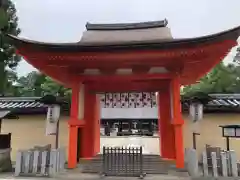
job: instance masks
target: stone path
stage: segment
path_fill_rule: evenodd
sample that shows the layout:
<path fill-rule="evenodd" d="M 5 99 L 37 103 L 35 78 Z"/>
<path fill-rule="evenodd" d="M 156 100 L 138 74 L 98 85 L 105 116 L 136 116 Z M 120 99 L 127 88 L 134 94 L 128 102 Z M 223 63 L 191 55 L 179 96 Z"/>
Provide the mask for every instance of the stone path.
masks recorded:
<path fill-rule="evenodd" d="M 47 179 L 48 180 L 89 180 L 138 180 L 138 178 L 136 177 L 100 177 L 99 175 L 89 174 L 85 174 L 77 172 L 71 171 L 70 171 L 60 174 L 53 178 L 32 177 L 14 177 L 11 173 L 1 174 L 0 175 L 0 180 L 41 180 Z M 146 180 L 189 180 L 191 179 L 187 177 L 180 177 L 169 175 L 148 175 L 143 179 Z"/>
<path fill-rule="evenodd" d="M 102 178 L 98 175 L 90 174 L 84 174 L 77 172 L 75 172 L 71 170 L 62 174 L 58 175 L 54 178 L 50 178 L 34 177 L 15 177 L 10 173 L 0 174 L 0 180 L 138 180 L 138 178 L 136 177 L 106 177 Z M 173 175 L 148 175 L 143 179 L 146 180 L 216 180 L 215 178 L 211 177 L 201 177 L 197 178 L 185 177 L 180 177 Z M 218 180 L 240 180 L 240 178 L 226 177 L 227 178 L 219 177 Z"/>

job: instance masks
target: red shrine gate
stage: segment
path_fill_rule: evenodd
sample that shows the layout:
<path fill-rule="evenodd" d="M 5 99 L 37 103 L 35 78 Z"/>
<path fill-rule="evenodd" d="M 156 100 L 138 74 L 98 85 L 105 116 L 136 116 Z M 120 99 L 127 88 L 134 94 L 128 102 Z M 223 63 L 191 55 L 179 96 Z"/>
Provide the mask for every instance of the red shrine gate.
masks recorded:
<path fill-rule="evenodd" d="M 70 169 L 76 167 L 78 153 L 83 158 L 90 158 L 96 155 L 99 151 L 100 145 L 99 110 L 99 100 L 95 93 L 104 92 L 158 92 L 160 134 L 161 138 L 161 157 L 169 159 L 175 159 L 177 168 L 184 168 L 184 159 L 183 126 L 184 122 L 181 115 L 180 98 L 180 85 L 184 85 L 193 83 L 206 73 L 224 58 L 229 49 L 236 45 L 236 41 L 239 36 L 240 31 L 240 27 L 213 35 L 196 38 L 184 39 L 173 39 L 170 30 L 167 26 L 167 20 L 162 21 L 142 23 L 122 24 L 86 24 L 87 31 L 84 32 L 81 40 L 77 43 L 66 43 L 60 44 L 46 43 L 31 41 L 8 35 L 17 49 L 19 54 L 23 56 L 27 61 L 42 72 L 50 76 L 66 86 L 72 88 L 72 93 L 71 116 L 69 120 L 69 142 L 68 165 Z M 78 139 L 80 139 L 80 145 L 78 149 Z"/>

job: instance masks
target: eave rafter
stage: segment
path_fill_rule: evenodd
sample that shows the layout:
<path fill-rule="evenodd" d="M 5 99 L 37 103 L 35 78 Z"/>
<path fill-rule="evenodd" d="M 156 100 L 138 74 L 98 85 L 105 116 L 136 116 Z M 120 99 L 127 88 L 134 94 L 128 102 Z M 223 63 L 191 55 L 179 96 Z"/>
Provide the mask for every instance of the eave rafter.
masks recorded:
<path fill-rule="evenodd" d="M 151 67 L 152 66 L 133 66 L 132 70 L 133 74 L 147 74 L 149 71 Z"/>
<path fill-rule="evenodd" d="M 105 62 L 106 63 L 112 62 L 117 63 L 131 62 L 132 63 L 136 62 L 137 63 L 145 63 L 146 61 L 150 63 L 159 62 L 159 59 L 163 59 L 167 61 L 169 60 L 176 59 L 176 60 L 184 58 L 188 58 L 193 56 L 197 57 L 201 57 L 205 54 L 212 53 L 208 50 L 214 47 L 218 48 L 222 43 L 215 44 L 211 44 L 201 47 L 201 46 L 184 49 L 185 48 L 179 48 L 168 50 L 162 50 L 136 51 L 116 52 L 112 52 L 90 53 L 73 53 L 69 54 L 69 53 L 60 52 L 56 53 L 57 52 L 33 51 L 27 52 L 29 49 L 21 50 L 27 54 L 32 53 L 36 56 L 44 57 L 48 60 L 50 64 L 55 63 L 64 62 L 68 64 L 73 64 L 86 62 L 97 63 L 97 62 L 101 63 Z"/>
<path fill-rule="evenodd" d="M 208 72 L 216 65 L 222 60 L 224 59 L 231 49 L 236 43 L 231 41 L 227 41 L 223 43 L 221 44 L 223 45 L 210 49 L 208 49 L 212 51 L 212 53 L 205 57 L 204 56 L 201 60 L 191 59 L 187 59 L 189 60 L 185 61 L 184 68 L 182 71 L 183 72 L 181 76 L 181 83 L 184 85 L 194 83 L 203 76 L 204 76 L 205 73 Z"/>

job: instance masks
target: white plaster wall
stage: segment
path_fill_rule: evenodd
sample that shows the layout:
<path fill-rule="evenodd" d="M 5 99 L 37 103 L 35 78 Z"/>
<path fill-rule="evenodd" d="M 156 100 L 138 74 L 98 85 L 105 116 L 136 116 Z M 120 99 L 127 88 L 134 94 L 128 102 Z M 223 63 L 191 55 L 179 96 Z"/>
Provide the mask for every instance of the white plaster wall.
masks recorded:
<path fill-rule="evenodd" d="M 135 147 L 142 146 L 143 148 L 143 153 L 146 154 L 155 154 L 159 155 L 160 153 L 159 137 L 137 137 L 131 136 L 133 137 L 101 137 L 100 141 L 101 151 L 100 153 L 102 153 L 102 150 L 103 146 L 118 147 L 123 147 L 121 146 L 127 147 L 132 146 L 130 147 Z"/>
<path fill-rule="evenodd" d="M 133 119 L 137 118 L 142 119 L 146 118 L 153 119 L 157 119 L 158 117 L 158 111 L 157 107 L 149 108 L 146 107 L 142 108 L 101 108 L 101 118 L 107 119 L 116 118 L 126 118 Z"/>

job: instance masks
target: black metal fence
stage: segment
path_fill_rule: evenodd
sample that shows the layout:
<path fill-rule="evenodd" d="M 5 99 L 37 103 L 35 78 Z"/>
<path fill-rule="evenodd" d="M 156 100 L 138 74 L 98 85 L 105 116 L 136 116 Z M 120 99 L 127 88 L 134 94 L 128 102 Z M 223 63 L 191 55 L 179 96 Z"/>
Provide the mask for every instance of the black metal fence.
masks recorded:
<path fill-rule="evenodd" d="M 131 147 L 127 148 L 119 147 L 103 147 L 103 175 L 108 176 L 117 176 L 138 177 L 144 177 L 143 168 L 143 160 L 142 147 Z"/>

